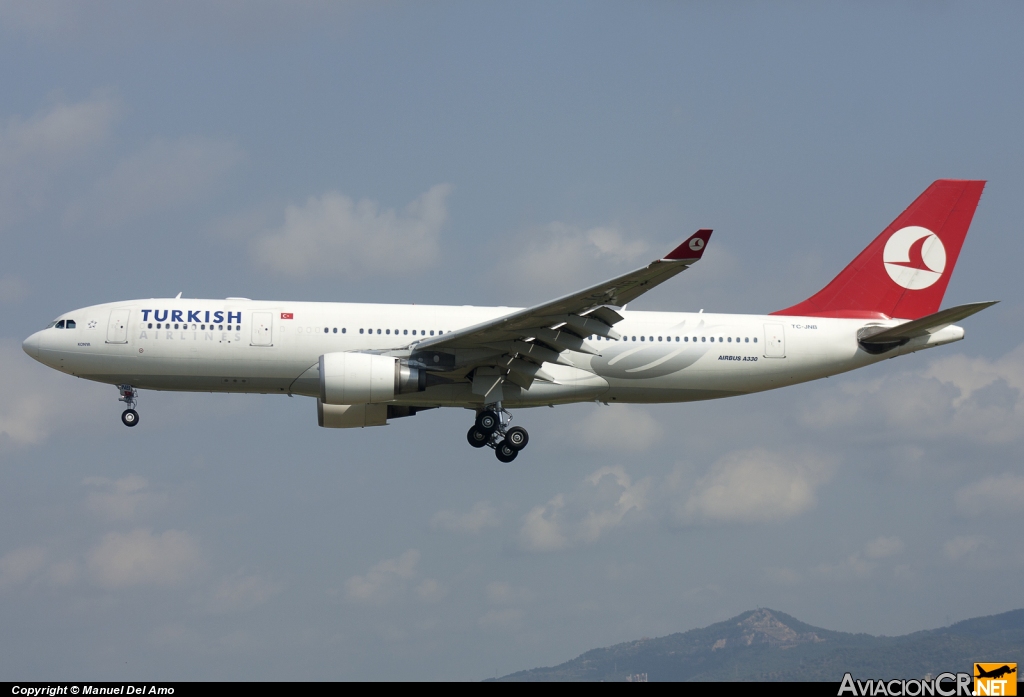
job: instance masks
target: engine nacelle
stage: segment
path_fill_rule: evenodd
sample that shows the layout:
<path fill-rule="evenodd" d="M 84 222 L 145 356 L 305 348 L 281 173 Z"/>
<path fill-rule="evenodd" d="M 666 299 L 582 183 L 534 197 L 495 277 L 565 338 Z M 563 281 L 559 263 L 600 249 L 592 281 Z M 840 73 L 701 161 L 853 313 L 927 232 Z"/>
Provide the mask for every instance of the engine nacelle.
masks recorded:
<path fill-rule="evenodd" d="M 325 404 L 318 398 L 317 403 L 318 420 L 319 426 L 327 428 L 358 428 L 386 425 L 387 421 L 388 406 L 384 404 L 372 404 L 338 405 Z"/>
<path fill-rule="evenodd" d="M 319 362 L 320 384 L 320 400 L 326 405 L 348 405 L 371 404 L 392 401 L 396 395 L 426 390 L 426 373 L 419 369 L 410 367 L 394 357 L 354 352 L 337 352 L 321 355 Z"/>

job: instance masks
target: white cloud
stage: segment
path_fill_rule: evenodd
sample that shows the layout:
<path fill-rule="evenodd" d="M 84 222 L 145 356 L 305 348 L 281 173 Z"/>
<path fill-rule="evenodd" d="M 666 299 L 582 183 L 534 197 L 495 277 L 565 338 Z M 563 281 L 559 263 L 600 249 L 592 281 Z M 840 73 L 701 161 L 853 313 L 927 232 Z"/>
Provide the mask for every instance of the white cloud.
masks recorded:
<path fill-rule="evenodd" d="M 208 604 L 209 611 L 216 613 L 245 612 L 265 604 L 276 594 L 281 591 L 282 585 L 267 579 L 259 575 L 245 575 L 240 572 L 232 576 L 224 579 L 218 584 Z"/>
<path fill-rule="evenodd" d="M 96 489 L 88 494 L 86 505 L 90 511 L 109 520 L 129 520 L 135 518 L 140 510 L 149 511 L 162 507 L 166 502 L 166 496 L 148 491 L 148 480 L 135 474 L 114 481 L 100 477 L 88 477 L 82 483 Z"/>
<path fill-rule="evenodd" d="M 364 199 L 358 202 L 340 193 L 330 192 L 320 197 L 310 197 L 304 205 L 288 205 L 284 225 L 254 242 L 252 252 L 257 264 L 285 276 L 302 277 L 312 274 L 342 274 L 349 277 L 401 274 L 433 265 L 439 257 L 439 233 L 447 219 L 446 200 L 452 189 L 447 183 L 434 186 L 407 206 L 401 214 L 393 209 L 381 210 L 376 202 Z"/>
<path fill-rule="evenodd" d="M 1024 511 L 1024 476 L 1008 473 L 986 477 L 957 491 L 955 497 L 956 508 L 961 514 L 969 516 L 1015 514 Z"/>
<path fill-rule="evenodd" d="M 107 139 L 119 109 L 116 101 L 108 96 L 96 95 L 91 99 L 73 104 L 59 103 L 44 112 L 38 113 L 29 119 L 11 118 L 0 130 L 0 169 L 6 177 L 14 174 L 16 167 L 29 163 L 52 166 L 64 164 L 68 158 L 88 150 Z"/>
<path fill-rule="evenodd" d="M 520 547 L 526 551 L 541 552 L 553 551 L 573 545 L 594 543 L 605 533 L 624 525 L 630 520 L 644 513 L 648 506 L 648 493 L 653 481 L 648 477 L 634 483 L 622 467 L 604 467 L 593 473 L 569 496 L 558 494 L 542 506 L 536 506 L 525 515 L 518 536 Z"/>
<path fill-rule="evenodd" d="M 415 587 L 414 591 L 419 598 L 426 602 L 433 603 L 438 602 L 445 597 L 447 591 L 437 579 L 426 578 Z"/>
<path fill-rule="evenodd" d="M 910 437 L 937 440 L 952 438 L 990 444 L 1005 444 L 1019 441 L 1024 435 L 1024 343 L 998 359 L 970 358 L 961 354 L 938 357 L 921 370 L 903 372 L 873 380 L 852 380 L 841 383 L 839 391 L 809 405 L 801 415 L 801 421 L 809 427 L 833 431 L 841 437 L 845 434 L 887 436 L 905 441 Z"/>
<path fill-rule="evenodd" d="M 74 380 L 34 361 L 24 353 L 19 345 L 9 341 L 0 341 L 0 444 L 5 440 L 19 446 L 35 445 L 45 440 L 52 429 L 65 427 L 71 423 L 101 418 L 90 397 L 96 393 L 97 385 Z"/>
<path fill-rule="evenodd" d="M 434 515 L 431 521 L 431 528 L 467 534 L 478 534 L 484 529 L 490 527 L 497 527 L 500 523 L 498 512 L 487 500 L 475 503 L 471 510 L 465 513 L 458 513 L 454 511 L 443 510 Z"/>
<path fill-rule="evenodd" d="M 600 226 L 587 229 L 560 222 L 553 222 L 522 232 L 513 244 L 504 245 L 497 273 L 503 278 L 519 287 L 525 287 L 544 294 L 573 290 L 582 285 L 599 281 L 594 274 L 609 273 L 628 262 L 636 263 L 643 259 L 649 247 L 645 241 L 626 239 L 617 225 Z"/>
<path fill-rule="evenodd" d="M 574 424 L 573 428 L 576 433 L 575 443 L 589 449 L 634 452 L 647 450 L 661 438 L 662 428 L 658 421 L 643 406 L 620 404 L 608 406 L 595 406 L 587 418 Z"/>
<path fill-rule="evenodd" d="M 346 595 L 350 601 L 369 603 L 382 603 L 398 594 L 405 588 L 405 584 L 416 576 L 416 568 L 420 558 L 419 551 L 411 548 L 398 557 L 382 561 L 375 565 L 364 575 L 351 576 L 346 583 Z"/>
<path fill-rule="evenodd" d="M 783 520 L 803 513 L 815 506 L 815 489 L 830 477 L 834 465 L 829 459 L 813 454 L 781 454 L 762 449 L 754 449 L 729 453 L 718 460 L 707 474 L 698 481 L 676 512 L 683 521 L 720 522 L 765 522 Z"/>
<path fill-rule="evenodd" d="M 819 565 L 815 570 L 818 575 L 841 580 L 847 580 L 855 578 L 865 578 L 871 575 L 876 568 L 877 563 L 866 560 L 860 552 L 855 552 L 837 563 Z"/>
<path fill-rule="evenodd" d="M 995 547 L 990 539 L 981 535 L 960 535 L 952 538 L 944 543 L 943 547 L 943 551 L 946 557 L 952 560 L 956 561 L 975 554 L 982 551 L 986 551 Z"/>
<path fill-rule="evenodd" d="M 814 571 L 819 575 L 838 579 L 865 578 L 873 574 L 879 566 L 880 560 L 893 557 L 900 554 L 904 548 L 904 544 L 899 538 L 882 536 L 866 543 L 861 551 L 855 552 L 836 563 L 819 565 Z M 909 566 L 898 564 L 892 568 L 895 574 L 906 576 L 909 572 Z"/>
<path fill-rule="evenodd" d="M 879 559 L 893 556 L 902 552 L 904 546 L 901 540 L 897 537 L 885 537 L 883 536 L 869 542 L 865 546 L 865 556 L 874 559 Z"/>
<path fill-rule="evenodd" d="M 488 584 L 485 589 L 486 597 L 489 603 L 496 605 L 510 605 L 526 603 L 530 602 L 534 596 L 528 589 L 514 586 L 507 582 L 499 582 L 495 581 Z"/>
<path fill-rule="evenodd" d="M 102 226 L 116 226 L 149 214 L 193 203 L 208 195 L 230 170 L 245 157 L 243 152 L 235 143 L 202 138 L 189 137 L 171 141 L 157 140 L 120 161 L 109 174 L 98 181 L 93 192 L 70 207 L 65 216 L 65 224 L 72 225 L 84 222 Z"/>
<path fill-rule="evenodd" d="M 525 515 L 519 535 L 519 544 L 525 550 L 537 552 L 555 551 L 566 547 L 569 543 L 568 537 L 563 533 L 561 524 L 558 518 L 564 505 L 564 497 L 561 493 L 553 497 L 545 506 L 536 506 Z"/>
<path fill-rule="evenodd" d="M 47 194 L 53 178 L 83 155 L 107 140 L 119 109 L 117 102 L 107 95 L 97 95 L 87 100 L 73 104 L 60 103 L 25 120 L 15 117 L 0 127 L 0 229 L 19 220 L 28 213 L 43 209 L 47 203 Z"/>
<path fill-rule="evenodd" d="M 198 543 L 188 534 L 182 531 L 170 530 L 156 536 L 148 529 L 138 529 L 128 533 L 110 532 L 87 555 L 87 564 L 92 580 L 102 587 L 113 589 L 145 584 L 162 585 L 176 585 L 188 579 L 201 567 L 201 557 Z"/>
<path fill-rule="evenodd" d="M 45 438 L 53 421 L 54 412 L 50 409 L 59 406 L 46 390 L 33 380 L 41 371 L 23 351 L 9 343 L 0 345 L 0 435 L 4 435 L 18 445 L 37 444 Z M 52 382 L 51 376 L 45 376 L 46 382 Z"/>
<path fill-rule="evenodd" d="M 46 550 L 37 546 L 32 546 L 14 550 L 0 557 L 0 588 L 3 588 L 23 583 L 43 567 L 47 555 Z"/>

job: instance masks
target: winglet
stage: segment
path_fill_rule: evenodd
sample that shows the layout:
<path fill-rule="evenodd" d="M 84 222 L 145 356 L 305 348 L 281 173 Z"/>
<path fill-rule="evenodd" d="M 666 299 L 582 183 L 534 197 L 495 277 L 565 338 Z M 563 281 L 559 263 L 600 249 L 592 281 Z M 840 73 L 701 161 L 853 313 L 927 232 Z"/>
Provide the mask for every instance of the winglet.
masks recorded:
<path fill-rule="evenodd" d="M 701 258 L 712 233 L 712 229 L 700 229 L 676 248 L 663 258 L 666 260 L 697 260 Z"/>

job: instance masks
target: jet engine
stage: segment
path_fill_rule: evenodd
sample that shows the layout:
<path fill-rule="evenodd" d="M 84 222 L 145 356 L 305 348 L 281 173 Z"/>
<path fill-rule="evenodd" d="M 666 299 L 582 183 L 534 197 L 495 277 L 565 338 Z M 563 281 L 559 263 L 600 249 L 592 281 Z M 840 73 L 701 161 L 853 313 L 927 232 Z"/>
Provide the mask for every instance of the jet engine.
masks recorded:
<path fill-rule="evenodd" d="M 332 405 L 323 403 L 319 398 L 317 404 L 319 426 L 327 428 L 358 428 L 387 425 L 388 406 L 384 404 Z"/>
<path fill-rule="evenodd" d="M 425 371 L 411 367 L 394 357 L 354 352 L 336 352 L 322 355 L 319 360 L 320 388 L 320 401 L 325 405 L 355 405 L 381 403 L 393 400 L 396 395 L 424 391 L 427 384 L 427 375 Z"/>

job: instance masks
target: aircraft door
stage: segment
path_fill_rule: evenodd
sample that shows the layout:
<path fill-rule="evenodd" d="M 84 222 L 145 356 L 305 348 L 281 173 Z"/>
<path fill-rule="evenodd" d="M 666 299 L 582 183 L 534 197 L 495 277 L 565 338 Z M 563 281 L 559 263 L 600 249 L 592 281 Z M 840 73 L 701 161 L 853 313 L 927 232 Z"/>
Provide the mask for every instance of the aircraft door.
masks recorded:
<path fill-rule="evenodd" d="M 115 309 L 110 312 L 106 337 L 106 343 L 111 344 L 127 344 L 128 319 L 130 314 L 130 309 Z"/>
<path fill-rule="evenodd" d="M 764 341 L 765 339 L 764 357 L 769 358 L 785 358 L 785 347 L 784 326 L 781 324 L 764 324 Z"/>
<path fill-rule="evenodd" d="M 252 346 L 273 346 L 272 334 L 273 322 L 273 312 L 253 312 L 251 343 Z"/>

